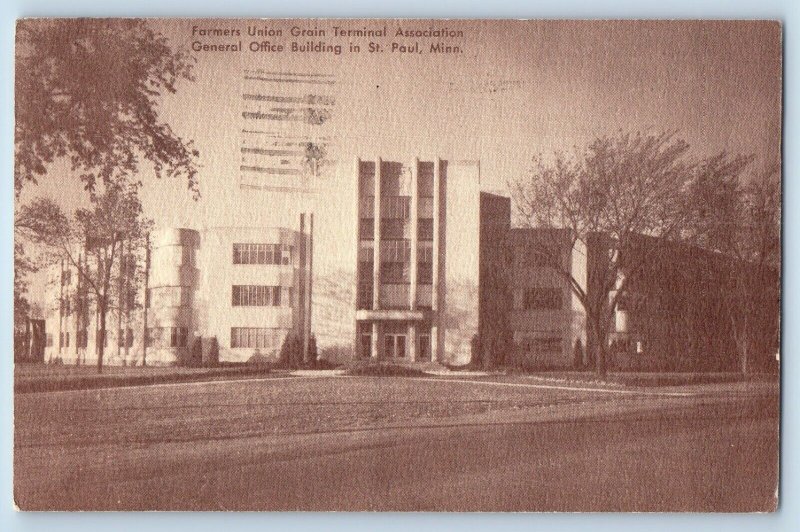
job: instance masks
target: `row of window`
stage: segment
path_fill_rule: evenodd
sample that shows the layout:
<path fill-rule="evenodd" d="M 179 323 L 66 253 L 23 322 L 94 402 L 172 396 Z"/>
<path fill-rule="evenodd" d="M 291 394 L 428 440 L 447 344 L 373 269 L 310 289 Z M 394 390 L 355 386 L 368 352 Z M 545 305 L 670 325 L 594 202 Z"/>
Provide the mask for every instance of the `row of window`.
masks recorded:
<path fill-rule="evenodd" d="M 381 240 L 387 240 L 404 239 L 409 236 L 410 230 L 410 224 L 407 220 L 393 219 L 383 219 L 381 222 Z M 430 218 L 421 218 L 418 220 L 417 233 L 417 240 L 422 241 L 429 241 L 433 239 L 433 220 Z M 359 222 L 359 236 L 360 240 L 374 240 L 374 218 L 361 218 Z"/>
<path fill-rule="evenodd" d="M 124 330 L 122 329 L 118 330 L 117 338 L 119 347 L 133 347 L 133 331 L 130 327 Z M 88 344 L 88 331 L 84 329 L 76 331 L 75 338 L 77 348 L 87 348 Z M 63 348 L 70 347 L 70 335 L 69 331 L 59 332 L 59 347 Z M 96 332 L 96 345 L 102 342 L 105 347 L 109 346 L 107 337 L 102 330 Z M 48 333 L 46 336 L 46 347 L 53 347 L 53 335 Z"/>
<path fill-rule="evenodd" d="M 263 244 L 241 243 L 235 243 L 233 246 L 233 264 L 259 264 L 288 265 L 292 264 L 292 259 L 294 251 L 294 246 L 283 244 Z"/>
<path fill-rule="evenodd" d="M 405 283 L 410 283 L 410 268 L 411 264 L 408 262 L 382 262 L 380 268 L 381 282 L 390 284 Z M 417 284 L 432 284 L 433 272 L 433 264 L 430 262 L 417 262 Z M 359 273 L 359 285 L 371 285 L 373 282 L 373 262 L 361 262 Z"/>
<path fill-rule="evenodd" d="M 390 262 L 403 262 L 409 260 L 411 255 L 411 244 L 409 240 L 403 239 L 397 239 L 393 240 L 383 240 L 381 247 L 381 257 L 383 261 Z M 421 263 L 432 263 L 433 259 L 433 246 L 431 241 L 419 241 L 417 248 L 417 260 Z M 374 258 L 374 244 L 371 242 L 360 241 L 359 246 L 358 260 L 361 262 L 372 262 Z M 397 260 L 397 257 L 407 257 L 409 259 Z"/>
<path fill-rule="evenodd" d="M 246 327 L 233 327 L 231 330 L 231 348 L 251 348 L 274 349 L 280 348 L 286 334 L 285 329 Z"/>
<path fill-rule="evenodd" d="M 386 219 L 407 220 L 411 219 L 411 196 L 386 196 L 381 199 L 381 218 Z M 359 197 L 359 218 L 374 218 L 375 208 L 374 195 L 368 195 Z M 433 218 L 433 197 L 419 196 L 417 203 L 417 217 L 420 219 L 429 218 Z"/>
<path fill-rule="evenodd" d="M 66 297 L 60 300 L 59 312 L 63 316 L 68 316 L 75 312 L 80 312 L 81 309 L 88 309 L 89 301 L 84 291 L 82 296 Z M 126 296 L 128 309 L 134 309 L 136 306 L 136 291 L 129 291 Z M 72 302 L 73 298 L 75 301 L 75 308 L 73 308 Z"/>
<path fill-rule="evenodd" d="M 291 306 L 293 295 L 293 289 L 289 287 L 254 285 L 234 285 L 232 288 L 232 306 Z"/>

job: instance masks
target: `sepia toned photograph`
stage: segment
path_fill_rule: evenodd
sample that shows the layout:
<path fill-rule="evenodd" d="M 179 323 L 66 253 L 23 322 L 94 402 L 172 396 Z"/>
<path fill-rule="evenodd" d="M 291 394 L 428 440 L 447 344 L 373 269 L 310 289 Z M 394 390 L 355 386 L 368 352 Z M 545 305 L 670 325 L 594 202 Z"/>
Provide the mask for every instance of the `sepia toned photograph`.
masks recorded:
<path fill-rule="evenodd" d="M 23 18 L 16 21 L 14 98 L 13 501 L 19 511 L 749 512 L 775 512 L 779 505 L 781 358 L 783 27 L 768 20 L 532 20 Z"/>

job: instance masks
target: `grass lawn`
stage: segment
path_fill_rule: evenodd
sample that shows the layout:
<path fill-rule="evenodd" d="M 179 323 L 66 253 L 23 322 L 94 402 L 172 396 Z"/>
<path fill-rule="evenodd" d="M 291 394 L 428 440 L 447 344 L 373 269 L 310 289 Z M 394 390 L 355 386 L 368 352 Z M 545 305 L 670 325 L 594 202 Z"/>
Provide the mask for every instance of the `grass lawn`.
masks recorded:
<path fill-rule="evenodd" d="M 270 373 L 270 368 L 266 366 L 243 365 L 239 366 L 224 366 L 209 368 L 138 366 L 134 367 L 116 366 L 103 366 L 103 373 L 98 373 L 95 365 L 74 366 L 70 365 L 14 364 L 14 391 L 18 393 L 135 385 L 140 385 L 199 380 L 212 380 L 222 378 L 254 376 L 263 376 Z"/>

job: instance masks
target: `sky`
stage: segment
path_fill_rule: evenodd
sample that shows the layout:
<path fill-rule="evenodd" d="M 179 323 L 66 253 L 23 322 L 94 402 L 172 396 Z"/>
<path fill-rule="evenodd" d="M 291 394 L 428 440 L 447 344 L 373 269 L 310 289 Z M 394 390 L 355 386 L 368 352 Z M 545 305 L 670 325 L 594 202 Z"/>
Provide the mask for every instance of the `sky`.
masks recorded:
<path fill-rule="evenodd" d="M 195 82 L 181 82 L 177 94 L 164 97 L 160 113 L 179 135 L 194 141 L 200 152 L 200 200 L 193 202 L 183 179 L 155 179 L 147 168 L 142 169 L 144 211 L 160 226 L 295 225 L 299 209 L 319 212 L 318 239 L 331 244 L 314 262 L 322 267 L 338 268 L 349 254 L 323 253 L 349 234 L 351 224 L 336 223 L 343 217 L 356 217 L 351 195 L 354 157 L 409 160 L 413 157 L 480 160 L 482 189 L 505 193 L 508 181 L 526 174 L 532 156 L 585 146 L 595 137 L 622 131 L 674 131 L 692 145 L 692 153 L 700 156 L 723 150 L 755 154 L 759 166 L 780 162 L 781 106 L 781 27 L 774 22 L 453 21 L 424 21 L 216 20 L 151 20 L 174 48 L 190 50 L 195 40 L 208 44 L 243 41 L 244 52 L 196 52 Z M 331 154 L 337 163 L 315 194 L 274 193 L 241 189 L 238 184 L 243 70 L 331 73 L 336 79 L 334 116 L 327 127 L 334 144 Z M 411 44 L 418 41 L 424 51 L 437 38 L 393 36 L 398 27 L 410 30 L 446 27 L 464 36 L 441 41 L 461 48 L 460 54 L 389 53 L 390 43 Z M 74 188 L 47 177 L 37 186 L 25 186 L 20 203 L 45 194 L 57 198 L 69 211 L 86 200 L 76 178 Z M 285 44 L 310 41 L 344 45 L 344 54 L 249 52 L 249 42 L 266 40 Z M 381 38 L 333 37 L 333 26 L 387 28 L 390 35 Z M 210 37 L 193 35 L 193 28 L 238 29 L 242 37 Z M 284 31 L 281 37 L 247 37 L 248 25 Z M 291 27 L 326 30 L 326 36 L 292 37 Z M 384 52 L 368 53 L 369 41 L 382 45 Z M 362 46 L 359 53 L 347 52 L 350 41 Z"/>

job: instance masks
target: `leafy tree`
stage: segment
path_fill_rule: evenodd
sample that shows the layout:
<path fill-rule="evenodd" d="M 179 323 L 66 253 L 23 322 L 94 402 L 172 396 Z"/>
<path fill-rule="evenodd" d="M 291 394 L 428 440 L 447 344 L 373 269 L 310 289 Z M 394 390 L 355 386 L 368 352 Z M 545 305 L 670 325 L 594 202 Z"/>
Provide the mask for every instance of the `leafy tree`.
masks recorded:
<path fill-rule="evenodd" d="M 138 195 L 138 184 L 118 182 L 106 186 L 104 191 L 96 196 L 90 209 L 78 209 L 72 217 L 67 216 L 56 202 L 48 198 L 39 198 L 21 208 L 18 217 L 18 225 L 32 241 L 43 245 L 67 263 L 78 274 L 79 282 L 92 297 L 96 306 L 100 336 L 97 342 L 97 370 L 102 372 L 105 343 L 103 336 L 108 334 L 107 317 L 112 305 L 112 296 L 114 289 L 114 272 L 125 271 L 118 266 L 123 257 L 132 255 L 126 249 L 141 250 L 150 222 L 144 219 Z"/>
<path fill-rule="evenodd" d="M 577 148 L 573 154 L 555 153 L 550 163 L 539 157 L 535 158 L 530 174 L 510 183 L 515 206 L 523 222 L 533 227 L 552 230 L 540 231 L 544 242 L 536 249 L 542 259 L 564 278 L 586 312 L 589 355 L 600 377 L 606 374 L 608 338 L 617 303 L 626 296 L 632 283 L 650 266 L 661 260 L 666 247 L 657 243 L 682 240 L 692 226 L 692 212 L 687 206 L 687 195 L 698 174 L 708 169 L 689 157 L 689 145 L 671 133 L 621 133 L 599 137 L 582 150 Z M 591 255 L 587 284 L 562 260 L 564 249 L 575 249 Z M 723 155 L 719 160 L 739 169 L 747 165 L 749 158 Z"/>
<path fill-rule="evenodd" d="M 17 52 L 15 76 L 15 189 L 18 195 L 26 182 L 34 182 L 47 173 L 48 166 L 57 159 L 66 158 L 87 189 L 93 192 L 99 180 L 107 183 L 123 176 L 136 174 L 141 159 L 149 160 L 158 176 L 184 176 L 195 195 L 199 194 L 196 177 L 198 153 L 191 142 L 180 138 L 158 115 L 159 98 L 166 93 L 175 93 L 179 80 L 192 80 L 193 59 L 185 53 L 172 51 L 165 36 L 154 31 L 141 19 L 85 19 L 21 19 L 17 24 Z"/>
<path fill-rule="evenodd" d="M 36 183 L 56 161 L 64 160 L 93 197 L 98 183 L 110 184 L 136 174 L 143 159 L 151 164 L 157 176 L 185 177 L 189 191 L 198 199 L 197 164 L 198 153 L 192 142 L 181 138 L 159 118 L 160 97 L 176 92 L 180 80 L 192 81 L 193 58 L 186 53 L 172 50 L 166 38 L 149 27 L 147 21 L 131 19 L 28 19 L 18 21 L 16 34 L 15 91 L 15 156 L 14 181 L 17 198 L 26 183 Z M 35 263 L 18 242 L 27 229 L 15 227 L 15 323 L 26 317 L 26 275 L 35 269 Z"/>

